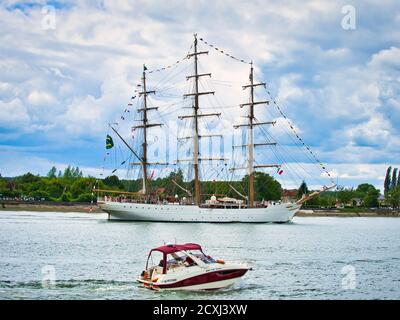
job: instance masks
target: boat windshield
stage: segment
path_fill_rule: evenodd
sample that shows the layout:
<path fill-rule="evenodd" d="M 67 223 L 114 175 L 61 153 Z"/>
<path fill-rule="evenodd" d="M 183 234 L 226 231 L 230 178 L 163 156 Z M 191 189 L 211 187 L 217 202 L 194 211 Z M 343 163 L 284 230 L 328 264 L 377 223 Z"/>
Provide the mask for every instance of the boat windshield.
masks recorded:
<path fill-rule="evenodd" d="M 215 260 L 210 256 L 206 255 L 202 253 L 200 254 L 193 254 L 194 256 L 198 258 L 203 262 L 207 264 L 211 263 L 215 263 Z"/>
<path fill-rule="evenodd" d="M 173 258 L 167 260 L 167 269 L 171 269 L 176 267 L 179 266 L 191 266 L 197 264 L 193 260 L 186 252 L 182 251 L 178 252 L 176 252 L 169 255 Z M 210 256 L 204 254 L 204 253 L 197 251 L 193 252 L 187 252 L 191 255 L 197 258 L 202 261 L 202 262 L 207 264 L 211 263 L 215 263 L 215 260 Z"/>

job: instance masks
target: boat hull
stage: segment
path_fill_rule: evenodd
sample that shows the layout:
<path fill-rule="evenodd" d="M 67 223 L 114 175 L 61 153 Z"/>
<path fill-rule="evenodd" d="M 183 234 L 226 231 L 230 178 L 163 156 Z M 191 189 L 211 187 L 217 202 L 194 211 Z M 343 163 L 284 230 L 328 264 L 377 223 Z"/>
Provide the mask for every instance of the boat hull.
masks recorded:
<path fill-rule="evenodd" d="M 147 281 L 143 280 L 139 278 L 138 282 L 142 283 L 145 288 L 156 290 L 182 290 L 186 291 L 207 290 L 216 290 L 228 287 L 234 284 L 236 280 L 242 277 L 248 270 L 247 268 L 239 268 L 241 269 L 231 270 L 227 269 L 204 273 L 189 277 L 185 279 L 181 279 L 175 282 L 163 283 Z"/>
<path fill-rule="evenodd" d="M 148 204 L 132 203 L 110 202 L 97 203 L 103 210 L 109 214 L 109 220 L 136 221 L 181 222 L 201 222 L 224 223 L 236 222 L 257 223 L 263 223 L 267 222 L 282 223 L 289 222 L 299 210 L 301 206 L 293 203 L 280 203 L 272 204 L 265 208 L 243 208 L 239 209 L 223 208 L 211 208 L 183 205 L 170 205 Z"/>

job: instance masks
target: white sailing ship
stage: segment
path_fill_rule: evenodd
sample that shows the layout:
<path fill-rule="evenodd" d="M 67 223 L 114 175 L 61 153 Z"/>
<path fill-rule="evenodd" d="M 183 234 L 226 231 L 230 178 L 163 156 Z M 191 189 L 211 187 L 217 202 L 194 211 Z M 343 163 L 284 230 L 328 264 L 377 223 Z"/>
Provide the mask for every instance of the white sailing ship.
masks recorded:
<path fill-rule="evenodd" d="M 141 107 L 137 109 L 141 116 L 141 123 L 133 128 L 142 131 L 142 140 L 139 151 L 134 149 L 122 136 L 113 125 L 109 126 L 135 158 L 136 162 L 130 164 L 140 166 L 142 178 L 142 189 L 137 192 L 125 192 L 95 188 L 98 195 L 97 204 L 109 214 L 109 220 L 146 221 L 173 222 L 210 222 L 217 223 L 240 222 L 254 223 L 267 222 L 283 223 L 291 221 L 304 202 L 333 187 L 324 187 L 319 191 L 303 196 L 299 201 L 255 201 L 255 170 L 263 168 L 280 168 L 282 164 L 256 164 L 254 157 L 254 147 L 261 145 L 276 145 L 276 142 L 255 143 L 253 130 L 258 126 L 274 125 L 275 121 L 257 122 L 255 116 L 255 106 L 268 104 L 269 100 L 255 101 L 255 89 L 260 86 L 265 87 L 265 83 L 254 83 L 254 64 L 250 63 L 249 83 L 243 86 L 243 90 L 249 91 L 249 101 L 237 107 L 247 109 L 247 123 L 233 125 L 234 129 L 247 130 L 247 144 L 240 146 L 246 149 L 247 158 L 245 167 L 238 168 L 234 167 L 230 170 L 246 170 L 248 178 L 247 195 L 238 191 L 233 185 L 229 184 L 230 191 L 235 193 L 240 199 L 225 196 L 205 195 L 201 193 L 201 182 L 199 164 L 203 161 L 227 161 L 221 158 L 202 158 L 199 146 L 200 139 L 206 135 L 199 130 L 199 118 L 208 117 L 219 117 L 221 113 L 201 113 L 200 96 L 215 94 L 213 91 L 200 91 L 199 83 L 201 77 L 211 77 L 211 73 L 199 73 L 199 56 L 208 53 L 207 51 L 198 51 L 198 38 L 194 35 L 193 51 L 188 53 L 186 59 L 193 60 L 194 74 L 185 77 L 193 82 L 193 91 L 184 95 L 185 99 L 190 99 L 192 114 L 178 117 L 181 121 L 188 120 L 192 121 L 192 136 L 184 138 L 192 141 L 191 157 L 187 163 L 191 168 L 194 176 L 191 190 L 175 181 L 176 187 L 186 192 L 188 196 L 181 199 L 168 200 L 156 198 L 150 191 L 148 170 L 149 166 L 167 166 L 171 163 L 152 162 L 148 161 L 148 129 L 164 124 L 149 122 L 149 111 L 157 111 L 157 107 L 148 107 L 148 96 L 156 92 L 147 90 L 147 68 L 143 67 L 142 81 L 138 95 L 142 101 Z"/>

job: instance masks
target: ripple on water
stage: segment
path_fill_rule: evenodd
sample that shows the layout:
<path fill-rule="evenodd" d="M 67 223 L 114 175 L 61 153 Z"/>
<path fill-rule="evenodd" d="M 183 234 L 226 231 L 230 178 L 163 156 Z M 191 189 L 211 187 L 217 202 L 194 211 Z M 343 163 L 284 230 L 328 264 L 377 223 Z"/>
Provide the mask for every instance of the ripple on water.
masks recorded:
<path fill-rule="evenodd" d="M 400 219 L 384 219 L 296 218 L 295 223 L 283 225 L 265 224 L 211 224 L 109 223 L 104 216 L 73 213 L 31 213 L 3 212 L 0 216 L 0 299 L 318 299 L 351 298 L 374 299 L 400 299 L 399 240 Z M 197 242 L 203 245 L 210 255 L 228 260 L 247 261 L 254 269 L 229 288 L 217 291 L 197 292 L 169 291 L 157 292 L 143 288 L 136 283 L 135 278 L 143 269 L 149 249 L 165 242 L 175 242 Z M 355 265 L 358 284 L 354 290 L 343 290 L 342 285 L 342 267 L 348 264 Z M 53 287 L 42 286 L 42 268 L 49 265 L 54 266 L 56 282 Z"/>

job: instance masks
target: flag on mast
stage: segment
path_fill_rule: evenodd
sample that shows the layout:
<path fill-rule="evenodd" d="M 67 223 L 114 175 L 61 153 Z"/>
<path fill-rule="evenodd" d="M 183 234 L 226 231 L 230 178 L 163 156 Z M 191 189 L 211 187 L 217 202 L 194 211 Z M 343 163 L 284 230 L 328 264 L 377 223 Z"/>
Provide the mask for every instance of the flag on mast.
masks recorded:
<path fill-rule="evenodd" d="M 112 137 L 109 135 L 107 135 L 106 140 L 106 149 L 110 149 L 113 148 L 114 145 Z"/>

